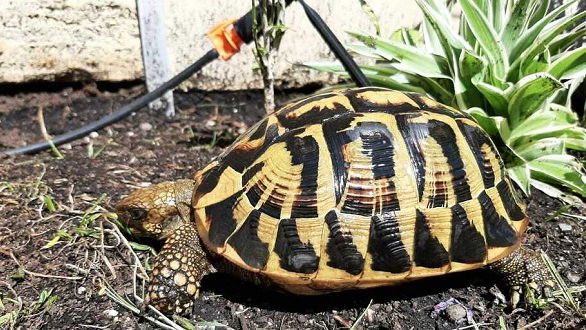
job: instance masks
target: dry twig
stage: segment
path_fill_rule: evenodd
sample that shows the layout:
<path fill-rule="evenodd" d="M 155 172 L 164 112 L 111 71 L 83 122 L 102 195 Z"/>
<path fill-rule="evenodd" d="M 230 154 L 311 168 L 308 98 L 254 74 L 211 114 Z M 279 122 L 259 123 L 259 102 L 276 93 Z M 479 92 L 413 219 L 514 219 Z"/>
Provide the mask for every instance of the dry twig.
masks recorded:
<path fill-rule="evenodd" d="M 82 279 L 82 277 L 76 276 L 64 276 L 45 274 L 34 272 L 28 270 L 23 266 L 20 263 L 11 250 L 8 250 L 0 249 L 0 253 L 4 254 L 11 257 L 13 260 L 23 272 L 29 275 L 37 277 L 49 278 L 53 278 L 69 280 L 78 280 Z"/>

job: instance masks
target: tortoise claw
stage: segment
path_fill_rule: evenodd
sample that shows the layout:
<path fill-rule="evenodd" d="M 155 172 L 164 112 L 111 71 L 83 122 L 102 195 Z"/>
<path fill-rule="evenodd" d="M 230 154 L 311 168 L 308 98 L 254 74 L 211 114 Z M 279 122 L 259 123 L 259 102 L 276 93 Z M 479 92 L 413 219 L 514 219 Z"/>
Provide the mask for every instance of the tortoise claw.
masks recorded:
<path fill-rule="evenodd" d="M 510 303 L 512 308 L 515 309 L 520 301 L 522 296 L 522 287 L 520 286 L 512 286 L 510 292 Z"/>
<path fill-rule="evenodd" d="M 510 303 L 514 309 L 526 294 L 529 294 L 538 298 L 547 297 L 551 297 L 552 293 L 551 289 L 555 287 L 554 283 L 541 257 L 537 252 L 521 247 L 513 253 L 491 265 L 490 268 L 494 270 L 500 274 L 510 289 Z"/>

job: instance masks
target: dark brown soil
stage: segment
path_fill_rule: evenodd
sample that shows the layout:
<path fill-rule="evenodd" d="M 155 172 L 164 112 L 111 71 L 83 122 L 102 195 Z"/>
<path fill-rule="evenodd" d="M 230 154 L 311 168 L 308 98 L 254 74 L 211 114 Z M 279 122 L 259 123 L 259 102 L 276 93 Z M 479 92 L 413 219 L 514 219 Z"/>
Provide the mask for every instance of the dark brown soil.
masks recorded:
<path fill-rule="evenodd" d="M 99 204 L 110 210 L 120 198 L 138 186 L 186 177 L 206 164 L 239 134 L 263 115 L 261 93 L 256 90 L 225 93 L 175 93 L 178 116 L 170 121 L 151 111 L 143 111 L 88 138 L 60 148 L 65 159 L 57 159 L 51 152 L 0 159 L 0 296 L 0 327 L 43 328 L 154 328 L 153 324 L 123 308 L 105 295 L 103 289 L 106 280 L 119 295 L 132 296 L 133 260 L 128 248 L 117 239 L 111 223 L 104 217 L 89 220 L 82 215 L 103 193 L 107 197 Z M 576 329 L 586 326 L 585 319 L 560 300 L 541 309 L 529 305 L 511 312 L 495 299 L 495 290 L 506 291 L 491 272 L 484 269 L 419 281 L 397 287 L 347 292 L 316 297 L 293 296 L 269 291 L 220 274 L 210 276 L 203 282 L 203 291 L 190 319 L 202 328 L 214 321 L 236 329 L 335 329 L 351 326 L 364 313 L 357 327 L 372 329 L 449 329 L 476 324 L 480 328 L 500 328 L 499 319 L 510 329 L 522 327 L 536 321 L 534 328 Z M 0 147 L 6 149 L 42 140 L 37 119 L 37 106 L 43 106 L 46 126 L 50 134 L 56 135 L 80 126 L 115 110 L 143 91 L 141 87 L 105 90 L 94 85 L 81 88 L 67 88 L 48 92 L 32 91 L 19 93 L 0 88 L 0 135 Z M 526 245 L 544 250 L 556 264 L 563 279 L 571 286 L 585 285 L 586 279 L 586 222 L 562 215 L 551 217 L 563 204 L 535 191 L 529 206 L 532 224 L 526 237 Z M 471 312 L 471 319 L 456 323 L 443 313 L 435 314 L 433 307 L 454 297 Z M 56 299 L 53 303 L 35 304 L 43 290 L 51 290 Z M 301 91 L 278 92 L 280 104 L 302 95 Z M 43 196 L 51 196 L 57 207 L 54 211 L 43 205 Z M 149 263 L 149 251 L 137 251 L 144 265 Z M 50 247 L 45 247 L 59 232 L 63 238 Z M 584 306 L 586 296 L 579 292 L 574 298 Z M 81 277 L 77 280 L 46 277 L 45 275 Z M 585 215 L 583 210 L 570 208 L 567 213 Z M 6 314 L 18 310 L 16 319 L 9 320 Z M 562 231 L 560 224 L 571 225 L 570 231 Z"/>

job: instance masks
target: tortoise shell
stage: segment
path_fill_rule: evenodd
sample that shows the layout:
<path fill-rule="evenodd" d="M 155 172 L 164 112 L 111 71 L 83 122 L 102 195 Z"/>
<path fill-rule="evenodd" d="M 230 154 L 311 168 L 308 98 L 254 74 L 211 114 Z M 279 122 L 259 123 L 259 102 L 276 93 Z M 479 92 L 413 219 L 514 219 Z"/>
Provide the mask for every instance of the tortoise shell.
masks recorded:
<path fill-rule="evenodd" d="M 523 206 L 516 199 L 494 144 L 470 115 L 419 95 L 380 88 L 358 88 L 314 96 L 286 106 L 266 117 L 242 136 L 215 161 L 195 175 L 197 187 L 193 200 L 197 228 L 203 242 L 210 251 L 219 254 L 241 268 L 267 276 L 273 282 L 294 293 L 309 294 L 342 289 L 389 285 L 418 278 L 477 268 L 502 258 L 517 248 L 528 221 Z"/>

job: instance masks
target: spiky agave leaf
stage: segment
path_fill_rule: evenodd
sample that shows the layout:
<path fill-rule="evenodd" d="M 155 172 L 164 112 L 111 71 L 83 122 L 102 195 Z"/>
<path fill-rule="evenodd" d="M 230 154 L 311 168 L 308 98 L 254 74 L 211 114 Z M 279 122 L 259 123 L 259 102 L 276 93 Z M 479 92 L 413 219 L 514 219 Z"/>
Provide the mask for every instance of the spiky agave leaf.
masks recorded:
<path fill-rule="evenodd" d="M 406 91 L 422 91 L 440 102 L 467 110 L 492 137 L 498 145 L 511 177 L 528 195 L 530 186 L 562 199 L 558 185 L 586 198 L 586 177 L 584 169 L 574 156 L 567 154 L 568 149 L 586 151 L 586 129 L 580 127 L 576 115 L 569 109 L 571 96 L 586 74 L 586 46 L 575 47 L 574 43 L 586 34 L 586 23 L 576 24 L 586 16 L 586 11 L 563 17 L 562 13 L 578 0 L 571 0 L 548 13 L 549 0 L 486 1 L 460 0 L 462 11 L 458 34 L 452 28 L 451 15 L 443 0 L 416 0 L 425 16 L 418 32 L 402 28 L 389 39 L 367 33 L 349 32 L 357 41 L 347 46 L 355 55 L 370 59 L 374 64 L 362 65 L 364 72 L 375 85 Z M 337 64 L 310 63 L 306 67 L 345 75 L 343 67 Z"/>

